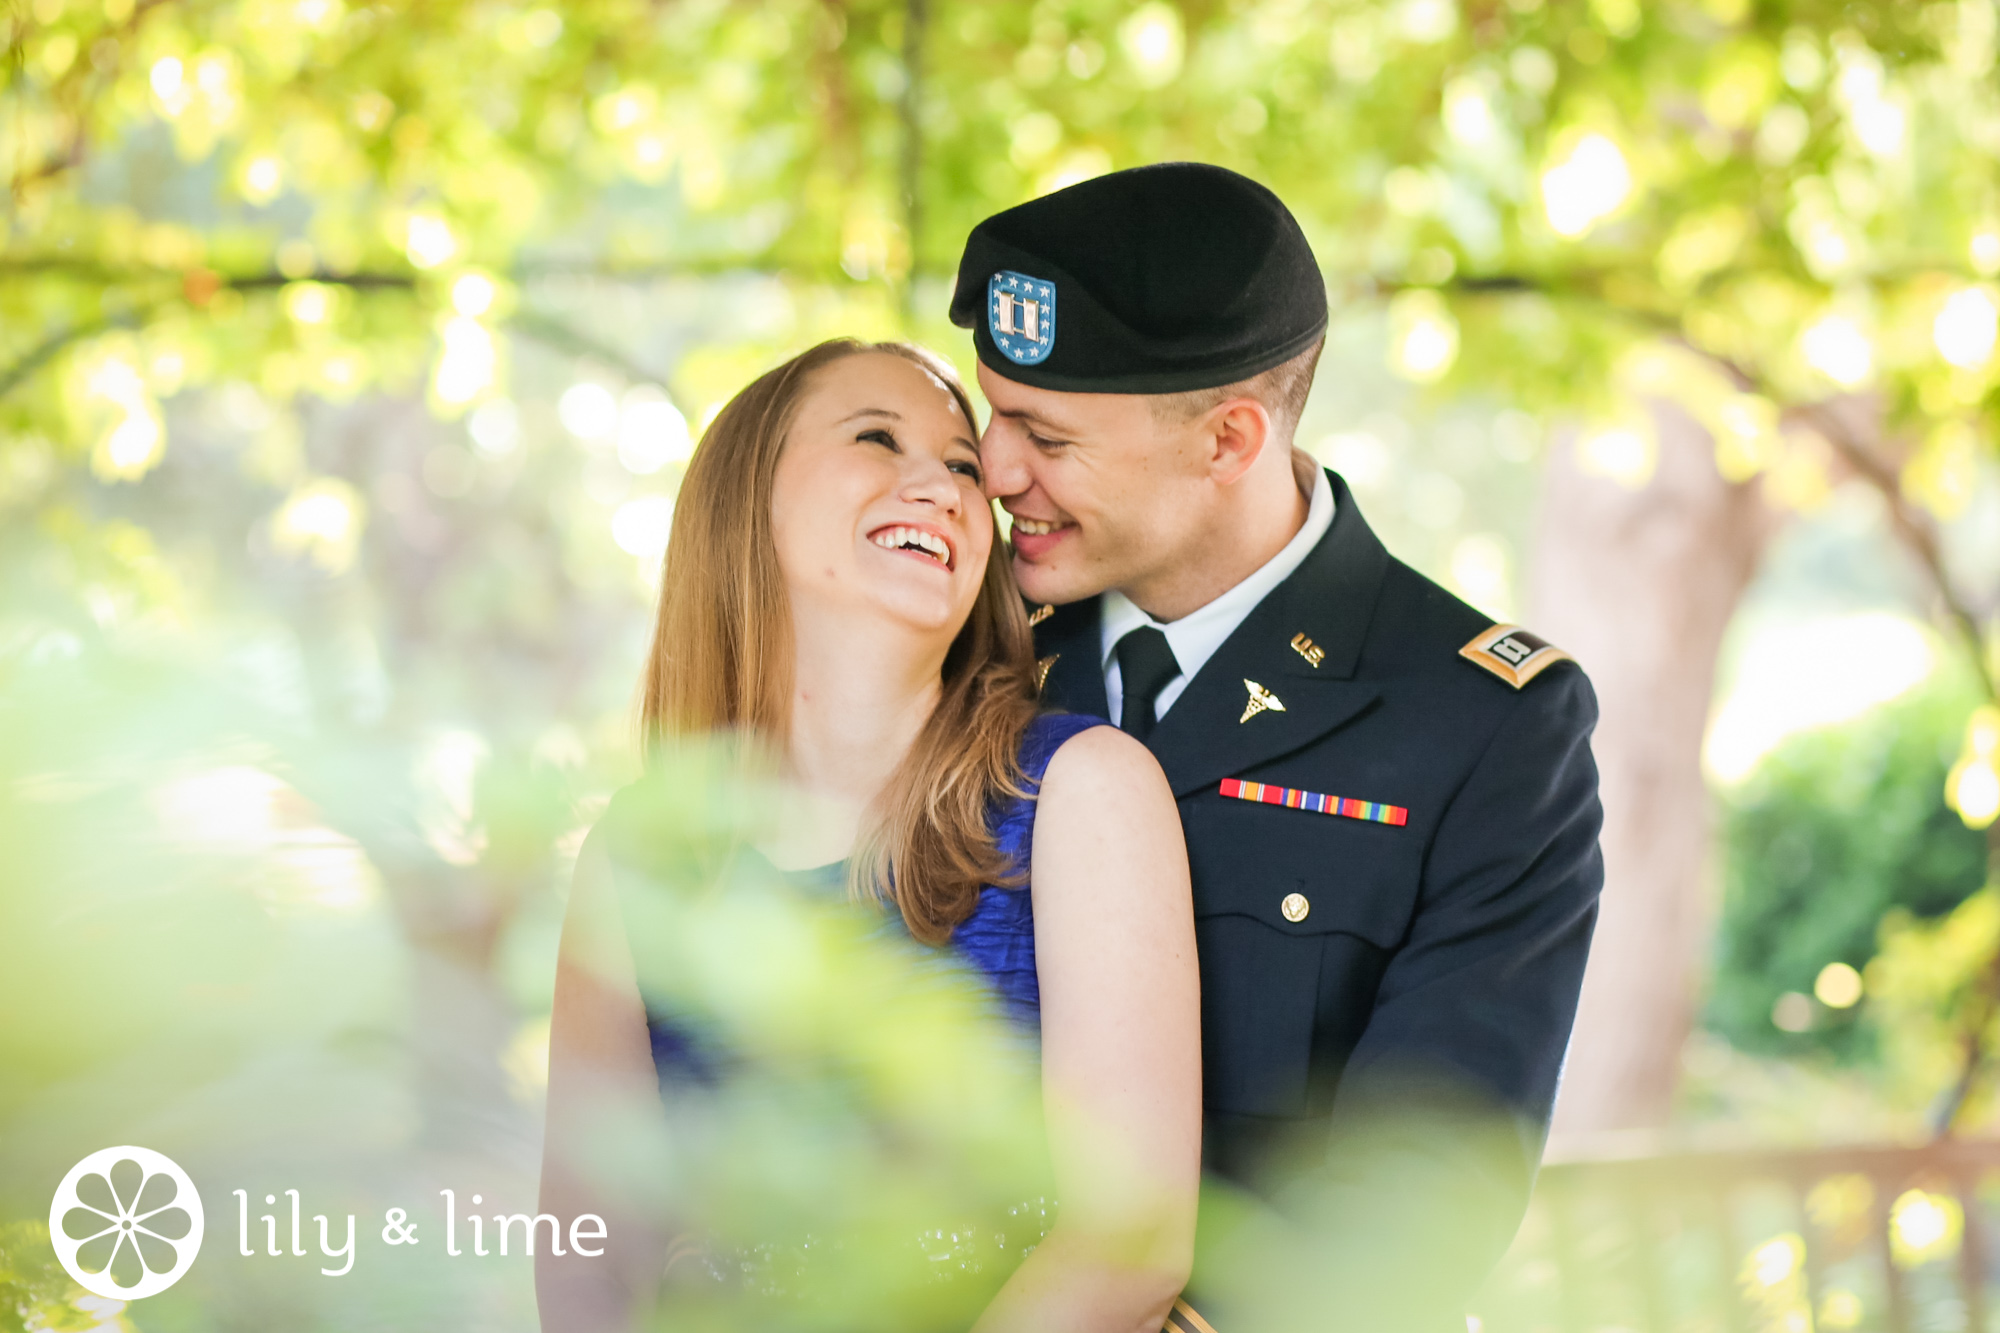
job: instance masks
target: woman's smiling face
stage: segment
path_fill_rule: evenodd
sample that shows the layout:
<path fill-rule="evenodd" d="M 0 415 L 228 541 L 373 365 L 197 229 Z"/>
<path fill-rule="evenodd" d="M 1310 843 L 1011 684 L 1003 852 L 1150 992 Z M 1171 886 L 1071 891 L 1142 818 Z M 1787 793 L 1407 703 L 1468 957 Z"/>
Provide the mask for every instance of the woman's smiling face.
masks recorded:
<path fill-rule="evenodd" d="M 994 534 L 994 520 L 983 490 L 974 429 L 945 384 L 918 364 L 894 354 L 870 352 L 847 356 L 820 369 L 801 399 L 777 464 L 771 499 L 778 562 L 794 605 L 831 604 L 884 613 L 915 628 L 955 636 L 968 616 L 982 584 Z"/>

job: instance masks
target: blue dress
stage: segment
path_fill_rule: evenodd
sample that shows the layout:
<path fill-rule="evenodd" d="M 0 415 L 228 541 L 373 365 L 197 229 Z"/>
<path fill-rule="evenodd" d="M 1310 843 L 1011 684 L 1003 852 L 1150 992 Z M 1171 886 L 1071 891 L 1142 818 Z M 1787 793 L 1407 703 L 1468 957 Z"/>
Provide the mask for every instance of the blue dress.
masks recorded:
<path fill-rule="evenodd" d="M 983 886 L 972 912 L 956 926 L 945 949 L 982 975 L 1003 1011 L 1025 1035 L 1039 1036 L 1040 1008 L 1031 892 L 1025 881 L 1018 888 Z M 681 1024 L 647 1004 L 647 1023 L 654 1063 L 663 1091 L 690 1083 L 712 1086 L 720 1079 L 719 1058 Z M 1064 742 L 1083 731 L 1108 723 L 1094 716 L 1054 714 L 1035 717 L 1023 735 L 1019 759 L 1030 790 L 1038 788 L 1051 758 Z M 1024 874 L 1030 866 L 1036 801 L 1029 797 L 1009 799 L 990 815 L 997 850 Z M 831 895 L 843 893 L 847 866 L 843 862 L 785 875 L 795 885 Z M 884 929 L 907 934 L 901 914 L 891 907 L 885 914 Z"/>

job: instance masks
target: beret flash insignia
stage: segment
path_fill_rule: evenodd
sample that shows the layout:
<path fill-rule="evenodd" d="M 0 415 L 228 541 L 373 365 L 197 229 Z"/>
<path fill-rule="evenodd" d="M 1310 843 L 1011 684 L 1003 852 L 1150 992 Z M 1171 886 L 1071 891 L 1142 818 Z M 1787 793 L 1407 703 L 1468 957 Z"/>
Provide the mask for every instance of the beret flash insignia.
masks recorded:
<path fill-rule="evenodd" d="M 1573 660 L 1570 654 L 1518 626 L 1503 623 L 1493 625 L 1476 636 L 1458 650 L 1461 656 L 1504 680 L 1516 689 L 1522 688 L 1549 666 L 1562 660 Z"/>
<path fill-rule="evenodd" d="M 1046 359 L 1055 347 L 1056 293 L 1054 283 L 1009 270 L 995 272 L 988 281 L 988 330 L 995 346 L 1015 365 L 1034 365 Z"/>

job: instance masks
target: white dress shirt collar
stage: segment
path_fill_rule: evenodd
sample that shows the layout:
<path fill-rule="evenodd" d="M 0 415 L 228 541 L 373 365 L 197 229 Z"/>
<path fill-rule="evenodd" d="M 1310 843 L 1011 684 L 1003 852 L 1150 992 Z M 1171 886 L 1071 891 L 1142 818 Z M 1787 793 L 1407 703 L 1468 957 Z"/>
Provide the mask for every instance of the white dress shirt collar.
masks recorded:
<path fill-rule="evenodd" d="M 1276 555 L 1240 583 L 1197 610 L 1169 623 L 1158 622 L 1117 590 L 1104 593 L 1100 609 L 1101 659 L 1111 720 L 1117 721 L 1122 707 L 1121 672 L 1114 652 L 1119 639 L 1141 625 L 1157 627 L 1165 636 L 1182 672 L 1161 689 L 1155 703 L 1155 718 L 1162 718 L 1190 681 L 1251 612 L 1271 592 L 1289 577 L 1330 529 L 1335 515 L 1335 500 L 1326 472 L 1296 448 L 1293 455 L 1295 474 L 1303 484 L 1307 468 L 1312 474 L 1308 515 L 1303 526 Z"/>

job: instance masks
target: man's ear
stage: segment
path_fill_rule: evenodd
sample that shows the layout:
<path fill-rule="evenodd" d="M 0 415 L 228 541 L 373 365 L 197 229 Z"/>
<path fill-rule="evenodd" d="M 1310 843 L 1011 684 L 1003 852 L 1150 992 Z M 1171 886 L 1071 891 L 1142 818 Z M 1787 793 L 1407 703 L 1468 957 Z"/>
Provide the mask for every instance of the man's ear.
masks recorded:
<path fill-rule="evenodd" d="M 1261 455 L 1273 434 L 1270 414 L 1263 404 L 1250 397 L 1237 397 L 1219 404 L 1206 415 L 1202 424 L 1203 435 L 1209 448 L 1209 474 L 1218 484 L 1229 485 L 1245 475 Z"/>

